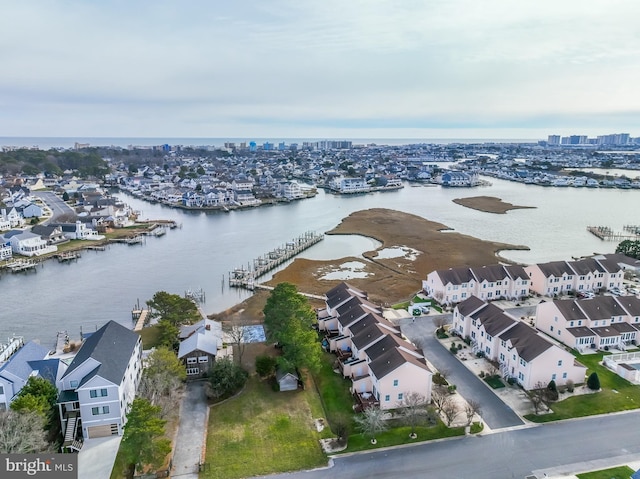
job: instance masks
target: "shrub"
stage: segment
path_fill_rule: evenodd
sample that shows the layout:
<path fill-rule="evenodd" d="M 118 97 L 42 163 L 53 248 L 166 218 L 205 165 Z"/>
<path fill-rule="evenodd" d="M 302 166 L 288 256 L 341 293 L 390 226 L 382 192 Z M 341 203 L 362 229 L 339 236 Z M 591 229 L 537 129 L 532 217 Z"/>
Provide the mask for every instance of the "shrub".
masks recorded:
<path fill-rule="evenodd" d="M 601 386 L 600 385 L 600 381 L 598 376 L 596 372 L 592 372 L 587 381 L 587 386 L 592 390 L 599 390 Z"/>
<path fill-rule="evenodd" d="M 574 391 L 574 383 L 572 380 L 568 380 L 566 383 L 567 390 L 570 394 L 571 393 Z"/>
<path fill-rule="evenodd" d="M 457 349 L 460 350 L 463 348 L 462 344 L 460 343 L 457 344 Z"/>
<path fill-rule="evenodd" d="M 551 380 L 546 388 L 550 391 L 557 392 L 557 386 L 555 380 Z"/>
<path fill-rule="evenodd" d="M 434 384 L 439 385 L 448 385 L 448 383 L 445 377 L 441 375 L 441 373 L 440 372 L 436 372 L 433 376 L 432 381 Z"/>
<path fill-rule="evenodd" d="M 457 386 L 454 384 L 452 384 L 448 386 L 448 392 L 452 394 L 456 392 Z"/>
<path fill-rule="evenodd" d="M 239 366 L 226 357 L 215 361 L 210 371 L 209 379 L 211 387 L 211 396 L 216 399 L 222 399 L 231 396 L 243 387 L 249 374 Z"/>
<path fill-rule="evenodd" d="M 456 355 L 458 351 L 458 349 L 455 344 L 452 343 L 449 349 L 452 354 Z"/>
<path fill-rule="evenodd" d="M 271 356 L 261 355 L 256 357 L 256 371 L 259 376 L 263 378 L 272 376 L 275 372 L 276 364 L 276 358 Z"/>
<path fill-rule="evenodd" d="M 483 371 L 482 370 L 479 374 L 480 377 L 483 378 L 485 377 L 485 372 Z"/>

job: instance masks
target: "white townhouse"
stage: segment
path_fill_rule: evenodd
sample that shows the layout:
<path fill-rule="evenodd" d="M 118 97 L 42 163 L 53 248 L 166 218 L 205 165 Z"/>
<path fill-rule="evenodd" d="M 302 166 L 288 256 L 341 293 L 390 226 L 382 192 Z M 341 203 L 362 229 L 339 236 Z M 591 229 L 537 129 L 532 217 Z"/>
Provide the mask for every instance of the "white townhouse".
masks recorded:
<path fill-rule="evenodd" d="M 341 283 L 326 293 L 326 308 L 318 311 L 319 329 L 326 332 L 327 336 L 323 344 L 338 356 L 338 365 L 344 376 L 352 380 L 351 391 L 359 409 L 375 406 L 385 409 L 393 409 L 401 406 L 404 395 L 414 392 L 424 395 L 426 401 L 430 401 L 432 388 L 432 373 L 420 351 L 412 344 L 403 338 L 399 329 L 383 317 L 381 309 L 366 299 L 366 293 L 345 283 Z"/>
<path fill-rule="evenodd" d="M 569 292 L 608 290 L 614 288 L 620 288 L 623 282 L 624 274 L 624 269 L 615 259 L 601 255 L 570 262 L 564 261 L 557 261 L 526 266 L 525 269 L 531 281 L 531 291 L 546 296 L 565 294 Z"/>
<path fill-rule="evenodd" d="M 558 385 L 564 385 L 569 380 L 578 383 L 583 383 L 586 368 L 575 361 L 571 354 L 545 338 L 534 329 L 512 317 L 493 304 L 473 296 L 454 307 L 452 330 L 463 338 L 469 338 L 474 352 L 480 352 L 489 359 L 498 362 L 501 375 L 506 378 L 513 378 L 527 390 L 537 388 L 540 383 L 547 384 L 554 379 Z"/>
<path fill-rule="evenodd" d="M 360 177 L 356 178 L 337 177 L 332 179 L 329 186 L 333 189 L 341 193 L 347 194 L 350 193 L 357 193 L 366 192 L 370 191 L 370 187 L 367 183 L 365 179 Z"/>
<path fill-rule="evenodd" d="M 85 439 L 116 435 L 122 435 L 128 409 L 133 402 L 142 372 L 142 345 L 140 335 L 114 321 L 110 321 L 86 338 L 62 378 L 61 390 L 58 400 L 59 411 L 64 437 L 64 447 L 79 449 L 77 440 L 80 436 Z"/>
<path fill-rule="evenodd" d="M 581 351 L 588 349 L 602 349 L 606 350 L 614 348 L 624 350 L 630 344 L 636 344 L 640 338 L 640 299 L 634 296 L 598 296 L 591 299 L 572 299 L 543 302 L 537 306 L 536 317 L 536 328 L 571 348 Z"/>
<path fill-rule="evenodd" d="M 12 247 L 10 241 L 7 239 L 2 235 L 0 235 L 0 261 L 7 260 L 11 258 L 12 256 Z"/>
<path fill-rule="evenodd" d="M 512 299 L 519 299 L 529 295 L 529 277 L 522 266 L 514 265 L 503 265 L 498 264 L 478 267 L 459 267 L 433 271 L 428 274 L 426 280 L 422 280 L 422 290 L 429 296 L 444 304 L 455 304 L 465 300 L 474 295 L 481 299 L 489 301 L 503 298 Z"/>

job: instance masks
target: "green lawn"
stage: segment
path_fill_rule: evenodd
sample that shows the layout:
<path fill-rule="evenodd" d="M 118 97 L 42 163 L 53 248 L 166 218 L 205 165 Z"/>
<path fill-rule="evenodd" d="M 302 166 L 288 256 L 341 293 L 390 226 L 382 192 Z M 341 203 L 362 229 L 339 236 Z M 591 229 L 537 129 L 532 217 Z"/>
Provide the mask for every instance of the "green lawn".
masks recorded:
<path fill-rule="evenodd" d="M 269 383 L 252 377 L 248 382 L 244 392 L 238 397 L 225 403 L 211 408 L 209 419 L 206 456 L 207 470 L 201 474 L 200 478 L 237 478 L 312 468 L 328 464 L 319 444 L 320 435 L 315 430 L 313 421 L 319 405 L 314 387 L 308 387 L 303 391 L 274 392 Z"/>
<path fill-rule="evenodd" d="M 142 339 L 143 347 L 146 350 L 159 346 L 160 338 L 160 331 L 156 324 L 143 328 L 139 333 Z"/>
<path fill-rule="evenodd" d="M 349 436 L 347 449 L 343 452 L 347 453 L 365 450 L 420 442 L 430 440 L 464 435 L 464 427 L 453 428 L 449 428 L 440 421 L 437 426 L 427 427 L 416 427 L 415 431 L 417 435 L 416 439 L 411 439 L 409 435 L 411 431 L 411 427 L 397 427 L 378 434 L 375 437 L 377 442 L 374 446 L 370 441 L 370 437 L 366 437 L 361 434 L 353 434 Z"/>
<path fill-rule="evenodd" d="M 485 382 L 491 386 L 491 388 L 496 389 L 504 388 L 505 386 L 504 382 L 501 380 L 499 376 L 486 376 L 484 379 Z"/>
<path fill-rule="evenodd" d="M 351 432 L 354 431 L 355 424 L 353 420 L 353 409 L 354 399 L 349 390 L 351 384 L 350 380 L 333 371 L 333 364 L 336 359 L 335 355 L 328 353 L 324 353 L 320 370 L 314 376 L 320 398 L 330 425 L 333 428 L 337 420 L 343 420 L 347 422 Z"/>
<path fill-rule="evenodd" d="M 551 405 L 553 413 L 540 416 L 532 415 L 524 416 L 534 422 L 546 422 L 569 418 L 586 416 L 640 408 L 640 387 L 633 385 L 598 363 L 602 360 L 603 353 L 585 355 L 576 355 L 578 361 L 588 367 L 587 377 L 593 372 L 597 372 L 601 385 L 602 391 L 596 393 L 571 397 Z"/>
<path fill-rule="evenodd" d="M 619 467 L 585 473 L 581 474 L 577 474 L 577 478 L 582 479 L 629 479 L 634 472 L 636 472 L 627 466 L 621 466 Z"/>

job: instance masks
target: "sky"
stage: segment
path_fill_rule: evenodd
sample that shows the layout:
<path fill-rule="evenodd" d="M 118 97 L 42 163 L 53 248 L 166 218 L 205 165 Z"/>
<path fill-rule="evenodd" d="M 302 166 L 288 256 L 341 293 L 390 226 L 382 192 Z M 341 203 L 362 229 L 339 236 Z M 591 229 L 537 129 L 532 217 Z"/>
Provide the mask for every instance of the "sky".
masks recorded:
<path fill-rule="evenodd" d="M 10 1 L 0 0 L 0 136 L 101 137 L 418 138 L 496 138 L 545 139 L 550 134 L 585 134 L 591 136 L 622 132 L 640 137 L 640 2 L 636 0 L 237 0 Z"/>

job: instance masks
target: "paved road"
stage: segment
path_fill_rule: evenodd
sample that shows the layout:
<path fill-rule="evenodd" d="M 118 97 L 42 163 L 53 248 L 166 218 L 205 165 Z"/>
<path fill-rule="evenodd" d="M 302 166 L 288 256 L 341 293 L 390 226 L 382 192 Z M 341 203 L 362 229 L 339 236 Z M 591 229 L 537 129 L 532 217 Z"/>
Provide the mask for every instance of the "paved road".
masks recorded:
<path fill-rule="evenodd" d="M 177 435 L 173 461 L 173 467 L 171 477 L 179 477 L 187 479 L 198 479 L 198 471 L 204 444 L 208 413 L 208 406 L 205 394 L 205 381 L 187 383 L 181 406 L 179 427 Z"/>
<path fill-rule="evenodd" d="M 66 216 L 70 215 L 75 217 L 76 215 L 75 211 L 60 198 L 52 192 L 48 191 L 35 191 L 31 194 L 42 199 L 52 211 L 52 217 L 43 223 L 47 224 L 62 216 Z"/>
<path fill-rule="evenodd" d="M 580 419 L 477 436 L 471 436 L 414 446 L 336 458 L 331 469 L 318 470 L 272 476 L 293 479 L 323 479 L 327 477 L 334 479 L 370 478 L 399 479 L 413 478 L 490 479 L 522 479 L 533 473 L 540 479 L 546 472 L 549 477 L 566 475 L 580 471 L 603 468 L 622 463 L 640 460 L 640 444 L 637 426 L 640 422 L 640 411 L 601 417 Z"/>
<path fill-rule="evenodd" d="M 410 319 L 401 321 L 401 328 L 404 335 L 417 344 L 421 346 L 426 357 L 438 370 L 445 370 L 449 372 L 447 378 L 449 382 L 456 385 L 458 393 L 468 400 L 473 399 L 480 404 L 482 411 L 481 415 L 486 424 L 492 429 L 517 426 L 524 424 L 518 415 L 487 387 L 485 383 L 468 369 L 445 348 L 434 336 L 436 327 L 430 317 L 421 317 L 414 322 Z"/>

